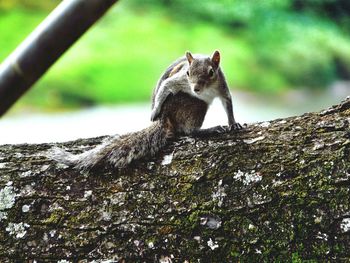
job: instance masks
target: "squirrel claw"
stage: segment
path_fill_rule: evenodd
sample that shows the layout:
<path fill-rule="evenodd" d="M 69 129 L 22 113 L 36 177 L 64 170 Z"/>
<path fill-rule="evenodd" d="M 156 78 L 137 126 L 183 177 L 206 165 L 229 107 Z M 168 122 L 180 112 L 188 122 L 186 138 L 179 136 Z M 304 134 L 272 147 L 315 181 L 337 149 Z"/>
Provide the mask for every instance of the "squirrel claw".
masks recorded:
<path fill-rule="evenodd" d="M 212 128 L 214 133 L 220 134 L 223 133 L 227 132 L 227 128 L 228 127 L 219 125 L 217 126 L 216 126 Z"/>
<path fill-rule="evenodd" d="M 229 126 L 229 131 L 233 131 L 242 129 L 243 128 L 241 124 L 239 123 L 235 123 Z"/>

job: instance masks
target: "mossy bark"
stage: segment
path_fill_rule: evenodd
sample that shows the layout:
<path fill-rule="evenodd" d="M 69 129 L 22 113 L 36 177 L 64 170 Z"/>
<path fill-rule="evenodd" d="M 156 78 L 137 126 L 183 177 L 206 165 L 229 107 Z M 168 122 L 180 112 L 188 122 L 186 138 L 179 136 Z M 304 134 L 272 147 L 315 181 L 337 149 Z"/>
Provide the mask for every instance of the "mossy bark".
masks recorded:
<path fill-rule="evenodd" d="M 248 125 L 243 130 L 211 137 L 184 137 L 172 142 L 152 160 L 145 160 L 135 163 L 128 170 L 116 171 L 107 167 L 89 174 L 80 172 L 58 164 L 45 157 L 45 153 L 53 144 L 23 145 L 4 145 L 0 147 L 0 262 L 26 261 L 49 262 L 61 260 L 87 262 L 108 260 L 132 262 L 199 262 L 265 262 L 278 261 L 282 262 L 307 260 L 324 261 L 350 261 L 350 98 L 338 105 L 319 113 L 309 113 L 301 116 Z M 87 150 L 100 142 L 102 137 L 65 143 L 60 145 L 70 151 L 79 152 Z"/>

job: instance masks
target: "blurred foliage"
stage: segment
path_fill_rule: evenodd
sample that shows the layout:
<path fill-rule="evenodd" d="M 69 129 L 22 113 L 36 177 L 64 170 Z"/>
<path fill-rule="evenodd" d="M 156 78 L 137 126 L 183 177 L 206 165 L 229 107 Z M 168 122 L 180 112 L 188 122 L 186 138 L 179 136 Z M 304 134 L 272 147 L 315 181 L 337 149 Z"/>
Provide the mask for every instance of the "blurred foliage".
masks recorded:
<path fill-rule="evenodd" d="M 22 102 L 54 107 L 107 103 L 137 101 L 148 99 L 157 79 L 171 61 L 182 55 L 187 49 L 197 53 L 209 53 L 218 48 L 222 54 L 222 64 L 231 87 L 266 92 L 279 92 L 293 88 L 325 88 L 337 79 L 350 79 L 350 0 L 203 0 L 199 1 L 177 0 L 127 0 L 119 3 L 62 58 L 26 97 Z M 0 0 L 0 59 L 5 58 L 38 23 L 60 1 L 54 0 Z"/>
<path fill-rule="evenodd" d="M 280 86 L 285 85 L 315 87 L 324 87 L 337 78 L 350 78 L 350 39 L 346 34 L 350 33 L 350 0 L 252 0 L 248 1 L 240 0 L 224 0 L 218 1 L 206 0 L 198 1 L 176 0 L 162 0 L 162 5 L 172 17 L 186 23 L 189 19 L 195 24 L 201 20 L 209 21 L 213 24 L 235 36 L 247 40 L 249 47 L 255 55 L 257 72 L 252 72 L 257 78 L 258 83 L 247 83 L 251 87 L 255 86 L 264 89 L 270 84 Z M 158 0 L 131 0 L 135 8 L 148 8 L 150 4 L 155 7 L 160 5 Z M 265 75 L 267 69 L 271 74 Z M 279 79 L 285 79 L 287 83 Z"/>
<path fill-rule="evenodd" d="M 0 0 L 0 10 L 4 11 L 5 10 L 9 11 L 10 10 L 14 8 L 20 7 L 29 9 L 34 10 L 49 10 L 55 7 L 61 1 L 57 0 Z"/>

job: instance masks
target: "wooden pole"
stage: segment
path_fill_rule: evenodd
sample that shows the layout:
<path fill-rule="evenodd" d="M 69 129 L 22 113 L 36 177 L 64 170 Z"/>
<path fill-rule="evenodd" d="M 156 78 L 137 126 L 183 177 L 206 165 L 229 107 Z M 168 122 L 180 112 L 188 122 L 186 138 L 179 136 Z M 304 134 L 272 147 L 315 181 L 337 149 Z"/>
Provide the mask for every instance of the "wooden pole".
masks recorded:
<path fill-rule="evenodd" d="M 53 12 L 23 41 L 12 54 L 10 54 L 0 66 L 0 117 L 15 103 L 17 99 L 29 89 L 49 68 L 70 46 L 106 12 L 117 0 L 63 0 Z"/>

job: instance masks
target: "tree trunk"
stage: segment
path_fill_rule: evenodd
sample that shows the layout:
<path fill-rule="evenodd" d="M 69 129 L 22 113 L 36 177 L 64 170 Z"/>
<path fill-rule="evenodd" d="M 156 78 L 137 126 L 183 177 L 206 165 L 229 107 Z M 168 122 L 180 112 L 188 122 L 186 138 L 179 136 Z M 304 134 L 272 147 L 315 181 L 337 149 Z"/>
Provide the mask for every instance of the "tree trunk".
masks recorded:
<path fill-rule="evenodd" d="M 350 261 L 350 128 L 350 97 L 339 105 L 318 113 L 310 113 L 300 116 L 249 125 L 240 131 L 209 137 L 184 137 L 172 142 L 154 158 L 134 163 L 128 170 L 116 171 L 108 168 L 88 174 L 77 171 L 49 160 L 44 153 L 56 144 L 23 145 L 4 145 L 0 147 L 0 262 L 20 262 L 36 260 L 36 262 L 92 262 L 104 262 L 182 262 L 237 262 L 288 261 L 299 262 L 303 259 L 313 259 L 319 261 Z M 84 151 L 99 143 L 102 137 L 65 143 L 58 145 L 74 152 Z"/>

